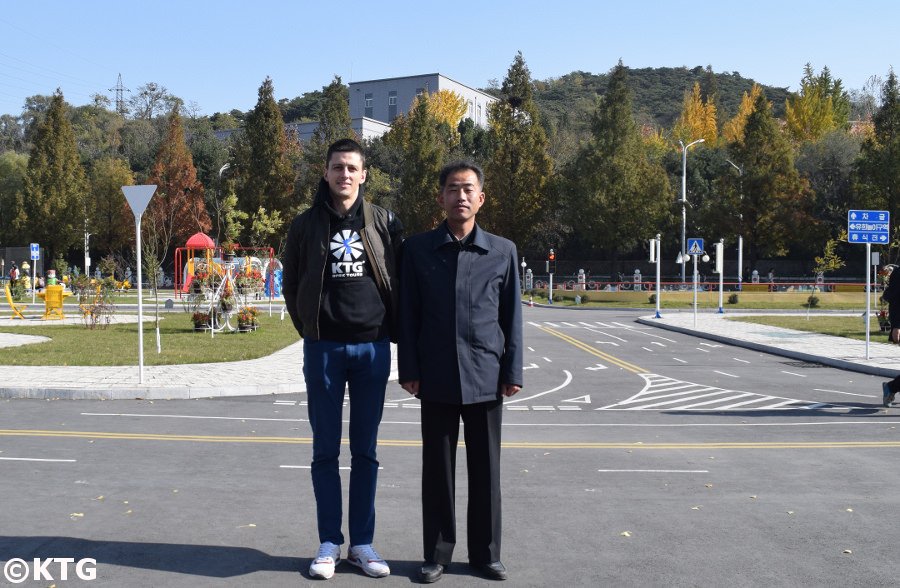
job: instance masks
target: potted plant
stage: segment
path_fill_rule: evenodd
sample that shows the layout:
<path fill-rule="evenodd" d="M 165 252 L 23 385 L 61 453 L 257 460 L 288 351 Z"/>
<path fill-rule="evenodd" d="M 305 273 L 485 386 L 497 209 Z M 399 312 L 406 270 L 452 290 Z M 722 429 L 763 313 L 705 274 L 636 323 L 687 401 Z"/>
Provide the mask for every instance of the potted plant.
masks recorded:
<path fill-rule="evenodd" d="M 203 311 L 197 311 L 192 314 L 192 320 L 194 327 L 194 331 L 201 331 L 206 330 L 210 328 L 210 313 Z"/>
<path fill-rule="evenodd" d="M 248 270 L 239 274 L 235 278 L 235 283 L 239 291 L 243 295 L 254 295 L 262 289 L 264 284 L 261 272 L 255 268 L 249 268 Z"/>
<path fill-rule="evenodd" d="M 882 306 L 878 312 L 877 316 L 879 327 L 881 332 L 889 332 L 891 328 L 889 317 L 888 310 L 885 306 Z"/>
<path fill-rule="evenodd" d="M 253 306 L 244 306 L 238 311 L 237 318 L 239 331 L 246 332 L 258 329 L 257 314 L 258 316 L 258 309 Z"/>

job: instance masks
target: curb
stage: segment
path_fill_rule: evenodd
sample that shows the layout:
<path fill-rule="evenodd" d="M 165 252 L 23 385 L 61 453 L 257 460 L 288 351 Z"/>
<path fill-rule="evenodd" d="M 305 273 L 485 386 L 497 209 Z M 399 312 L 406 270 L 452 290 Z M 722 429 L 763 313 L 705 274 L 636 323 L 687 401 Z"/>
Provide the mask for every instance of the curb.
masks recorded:
<path fill-rule="evenodd" d="M 840 359 L 816 355 L 747 341 L 743 340 L 664 323 L 657 319 L 651 319 L 640 317 L 635 320 L 640 324 L 661 328 L 667 330 L 740 347 L 798 360 L 822 364 L 846 370 L 871 375 L 892 378 L 898 375 L 896 370 L 862 364 Z"/>

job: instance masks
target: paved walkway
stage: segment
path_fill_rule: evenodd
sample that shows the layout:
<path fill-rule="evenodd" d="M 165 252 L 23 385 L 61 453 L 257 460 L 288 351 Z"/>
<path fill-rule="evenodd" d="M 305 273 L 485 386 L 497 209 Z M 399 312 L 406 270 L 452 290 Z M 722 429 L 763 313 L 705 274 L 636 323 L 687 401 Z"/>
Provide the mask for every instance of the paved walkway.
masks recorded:
<path fill-rule="evenodd" d="M 724 314 L 712 312 L 698 313 L 695 322 L 693 312 L 662 312 L 662 318 L 656 319 L 652 315 L 638 319 L 639 323 L 689 334 L 717 341 L 806 361 L 816 362 L 840 368 L 878 376 L 893 377 L 900 373 L 900 347 L 887 343 L 886 334 L 876 331 L 871 332 L 868 354 L 865 341 L 767 326 L 748 322 L 728 320 L 728 317 L 751 316 L 761 316 L 762 312 L 748 313 L 733 312 Z M 862 321 L 861 313 L 848 313 L 842 316 L 856 316 Z M 814 322 L 817 315 L 813 314 L 809 320 Z M 828 316 L 841 316 L 830 312 Z M 776 313 L 785 317 L 788 313 Z M 800 312 L 798 316 L 807 316 Z"/>
<path fill-rule="evenodd" d="M 298 342 L 269 356 L 253 360 L 237 362 L 159 366 L 144 366 L 142 384 L 137 366 L 97 367 L 71 366 L 3 366 L 0 398 L 125 399 L 181 399 L 220 396 L 238 396 L 306 392 L 302 376 L 302 342 Z M 742 313 L 721 314 L 706 312 L 697 314 L 695 327 L 693 312 L 664 312 L 661 320 L 648 315 L 637 320 L 643 324 L 690 334 L 717 341 L 874 375 L 892 377 L 900 372 L 900 347 L 884 343 L 886 337 L 880 333 L 873 333 L 867 360 L 865 342 L 843 338 L 728 320 Z M 38 337 L 0 333 L 0 347 L 25 344 Z M 0 319 L 0 326 L 23 325 L 22 320 Z M 396 380 L 396 355 L 394 351 L 391 379 Z M 145 354 L 152 353 L 152 349 L 145 348 Z M 77 323 L 81 319 L 66 319 Z"/>

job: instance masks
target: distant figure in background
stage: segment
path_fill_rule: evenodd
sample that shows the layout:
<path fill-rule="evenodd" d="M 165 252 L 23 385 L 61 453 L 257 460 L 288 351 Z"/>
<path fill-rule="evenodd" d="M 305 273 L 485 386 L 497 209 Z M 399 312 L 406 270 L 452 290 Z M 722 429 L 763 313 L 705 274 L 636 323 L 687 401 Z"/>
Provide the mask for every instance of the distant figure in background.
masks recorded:
<path fill-rule="evenodd" d="M 10 283 L 13 284 L 18 280 L 19 274 L 19 270 L 15 262 L 13 260 L 9 273 Z"/>
<path fill-rule="evenodd" d="M 900 343 L 900 271 L 895 271 L 897 266 L 893 266 L 889 277 L 888 284 L 882 296 L 882 300 L 888 303 L 889 307 L 889 319 L 891 328 L 889 336 L 890 343 Z M 882 383 L 883 399 L 883 406 L 890 407 L 898 391 L 900 391 L 900 374 L 891 381 Z"/>

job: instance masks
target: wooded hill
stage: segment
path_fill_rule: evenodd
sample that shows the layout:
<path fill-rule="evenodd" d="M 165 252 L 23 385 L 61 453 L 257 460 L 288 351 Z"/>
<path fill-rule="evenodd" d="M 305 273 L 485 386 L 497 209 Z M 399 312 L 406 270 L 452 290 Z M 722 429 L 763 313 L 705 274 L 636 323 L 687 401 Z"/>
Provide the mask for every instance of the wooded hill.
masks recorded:
<path fill-rule="evenodd" d="M 685 92 L 690 92 L 695 82 L 699 83 L 705 94 L 718 93 L 718 121 L 729 120 L 737 111 L 743 93 L 749 92 L 755 81 L 741 76 L 738 72 L 724 73 L 712 73 L 706 68 L 698 66 L 693 68 L 657 68 L 627 69 L 629 83 L 634 94 L 634 114 L 638 124 L 670 129 L 681 112 Z M 608 83 L 608 74 L 594 74 L 587 72 L 575 71 L 559 77 L 534 82 L 535 89 L 534 98 L 544 116 L 548 118 L 546 124 L 558 128 L 569 128 L 577 133 L 588 125 L 598 96 L 605 94 Z M 783 117 L 785 101 L 789 94 L 787 89 L 760 84 L 772 105 L 774 117 Z"/>

